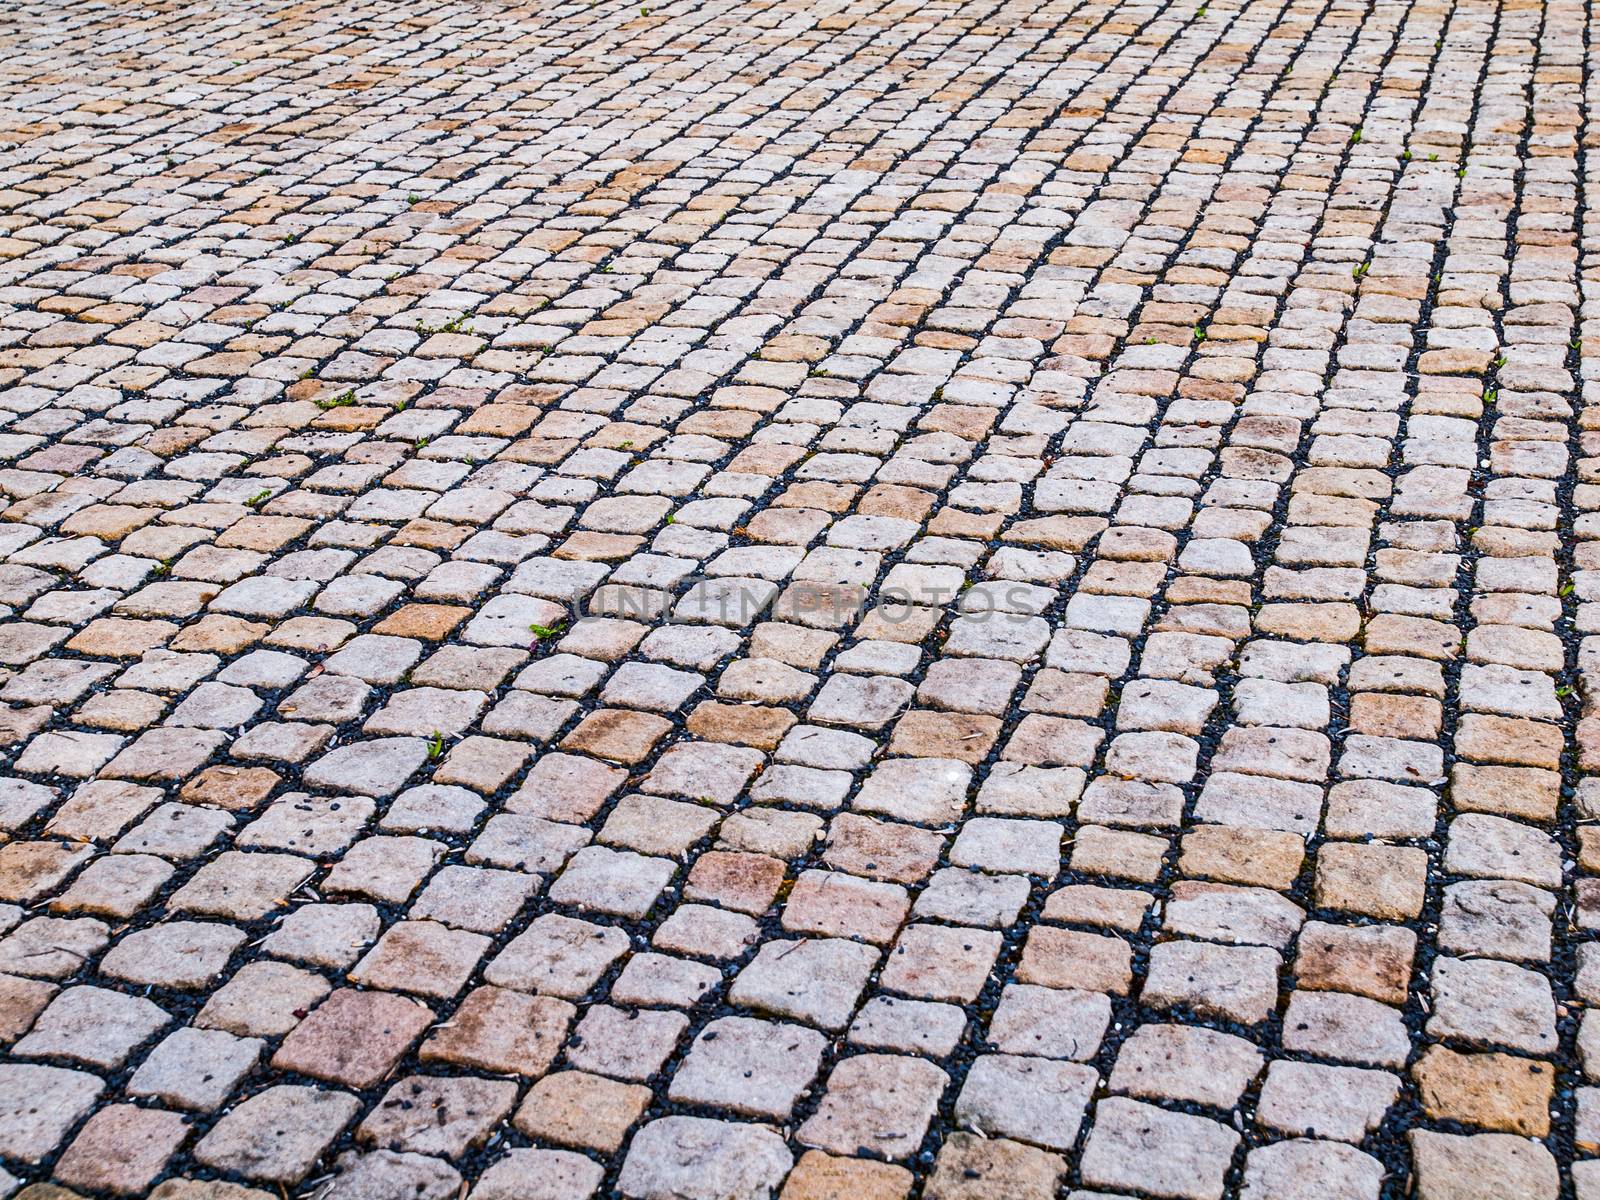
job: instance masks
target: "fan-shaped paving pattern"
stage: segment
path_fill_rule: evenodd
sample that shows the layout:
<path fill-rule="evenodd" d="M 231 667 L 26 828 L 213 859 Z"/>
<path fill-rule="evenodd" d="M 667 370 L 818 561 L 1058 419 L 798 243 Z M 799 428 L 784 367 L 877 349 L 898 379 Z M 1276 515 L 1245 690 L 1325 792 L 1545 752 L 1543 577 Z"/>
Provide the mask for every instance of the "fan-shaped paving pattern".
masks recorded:
<path fill-rule="evenodd" d="M 1595 1020 L 1600 724 L 1586 713 L 1600 510 L 1595 308 L 1590 12 L 1572 0 L 808 0 L 176 4 L 51 0 L 0 19 L 0 1149 L 7 1190 L 188 1199 L 1050 1200 L 1054 1198 L 1541 1200 L 1600 1198 Z"/>

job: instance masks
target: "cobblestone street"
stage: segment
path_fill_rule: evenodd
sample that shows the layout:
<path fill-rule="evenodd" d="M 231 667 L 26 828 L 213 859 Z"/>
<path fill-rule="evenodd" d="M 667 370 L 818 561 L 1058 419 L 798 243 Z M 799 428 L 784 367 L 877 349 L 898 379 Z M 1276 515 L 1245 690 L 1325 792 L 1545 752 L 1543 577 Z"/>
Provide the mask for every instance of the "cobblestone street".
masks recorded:
<path fill-rule="evenodd" d="M 1600 946 L 1600 463 L 1600 175 L 1589 9 L 1574 0 L 691 0 L 656 2 L 23 0 L 0 23 L 0 1198 L 225 1200 L 1600 1200 Z"/>

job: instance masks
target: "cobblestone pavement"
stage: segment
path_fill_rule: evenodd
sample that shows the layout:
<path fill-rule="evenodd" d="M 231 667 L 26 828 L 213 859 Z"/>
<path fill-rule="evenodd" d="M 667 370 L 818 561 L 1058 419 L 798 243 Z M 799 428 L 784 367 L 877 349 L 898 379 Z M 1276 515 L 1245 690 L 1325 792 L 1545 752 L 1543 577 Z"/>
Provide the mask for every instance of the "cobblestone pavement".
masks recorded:
<path fill-rule="evenodd" d="M 1586 717 L 1585 681 L 1600 665 L 1600 362 L 1593 216 L 1587 11 L 1574 0 L 712 0 L 543 6 L 452 0 L 230 5 L 36 0 L 0 17 L 0 1044 L 0 1194 L 352 1200 L 1032 1200 L 1159 1196 L 1184 1200 L 1596 1200 L 1600 1184 L 1600 1024 L 1600 713 Z"/>

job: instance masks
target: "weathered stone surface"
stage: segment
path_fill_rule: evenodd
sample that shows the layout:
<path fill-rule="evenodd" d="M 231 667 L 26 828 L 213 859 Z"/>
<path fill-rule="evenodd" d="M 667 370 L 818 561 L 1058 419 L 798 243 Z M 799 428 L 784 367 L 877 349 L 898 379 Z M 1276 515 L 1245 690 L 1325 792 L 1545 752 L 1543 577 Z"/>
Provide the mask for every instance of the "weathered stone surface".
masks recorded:
<path fill-rule="evenodd" d="M 354 1096 L 293 1085 L 279 1085 L 256 1094 L 226 1114 L 196 1146 L 194 1154 L 200 1163 L 255 1179 L 283 1184 L 294 1183 L 303 1178 L 360 1107 Z"/>
<path fill-rule="evenodd" d="M 1567 1193 L 1600 1192 L 1586 1156 L 1600 1145 L 1600 759 L 1600 310 L 1581 4 L 1378 5 L 1352 13 L 1266 0 L 1154 13 L 1148 4 L 760 2 L 499 7 L 440 0 L 308 25 L 303 6 L 25 4 L 0 32 L 0 699 L 0 1119 L 0 1191 L 255 1200 L 268 1192 L 489 1200 L 731 1200 L 1065 1200 L 1545 1196 L 1548 1164 L 1500 1136 L 1578 1154 Z"/>
<path fill-rule="evenodd" d="M 793 1157 L 778 1136 L 760 1127 L 691 1117 L 667 1117 L 647 1124 L 635 1135 L 619 1176 L 618 1189 L 623 1195 L 640 1200 L 764 1200 L 773 1194 L 792 1164 Z"/>
<path fill-rule="evenodd" d="M 13 1063 L 0 1066 L 0 1144 L 7 1156 L 26 1162 L 37 1162 L 55 1149 L 68 1130 L 92 1105 L 105 1086 L 98 1077 L 84 1072 L 29 1064 Z"/>
<path fill-rule="evenodd" d="M 1312 1200 L 1324 1196 L 1331 1200 L 1377 1200 L 1385 1175 L 1383 1164 L 1375 1158 L 1346 1145 L 1321 1141 L 1293 1140 L 1253 1149 L 1247 1157 L 1241 1200 Z"/>
<path fill-rule="evenodd" d="M 1542 1145 L 1506 1134 L 1454 1135 L 1414 1129 L 1408 1136 L 1421 1200 L 1487 1200 L 1491 1197 L 1515 1197 L 1519 1200 L 1550 1200 L 1558 1194 L 1559 1182 L 1555 1159 Z"/>
<path fill-rule="evenodd" d="M 1223 1194 L 1223 1177 L 1239 1136 L 1231 1129 L 1201 1117 L 1172 1112 L 1143 1103 L 1116 1098 L 1100 1101 L 1081 1163 L 1084 1182 L 1091 1186 L 1132 1189 L 1197 1200 L 1220 1200 Z"/>

